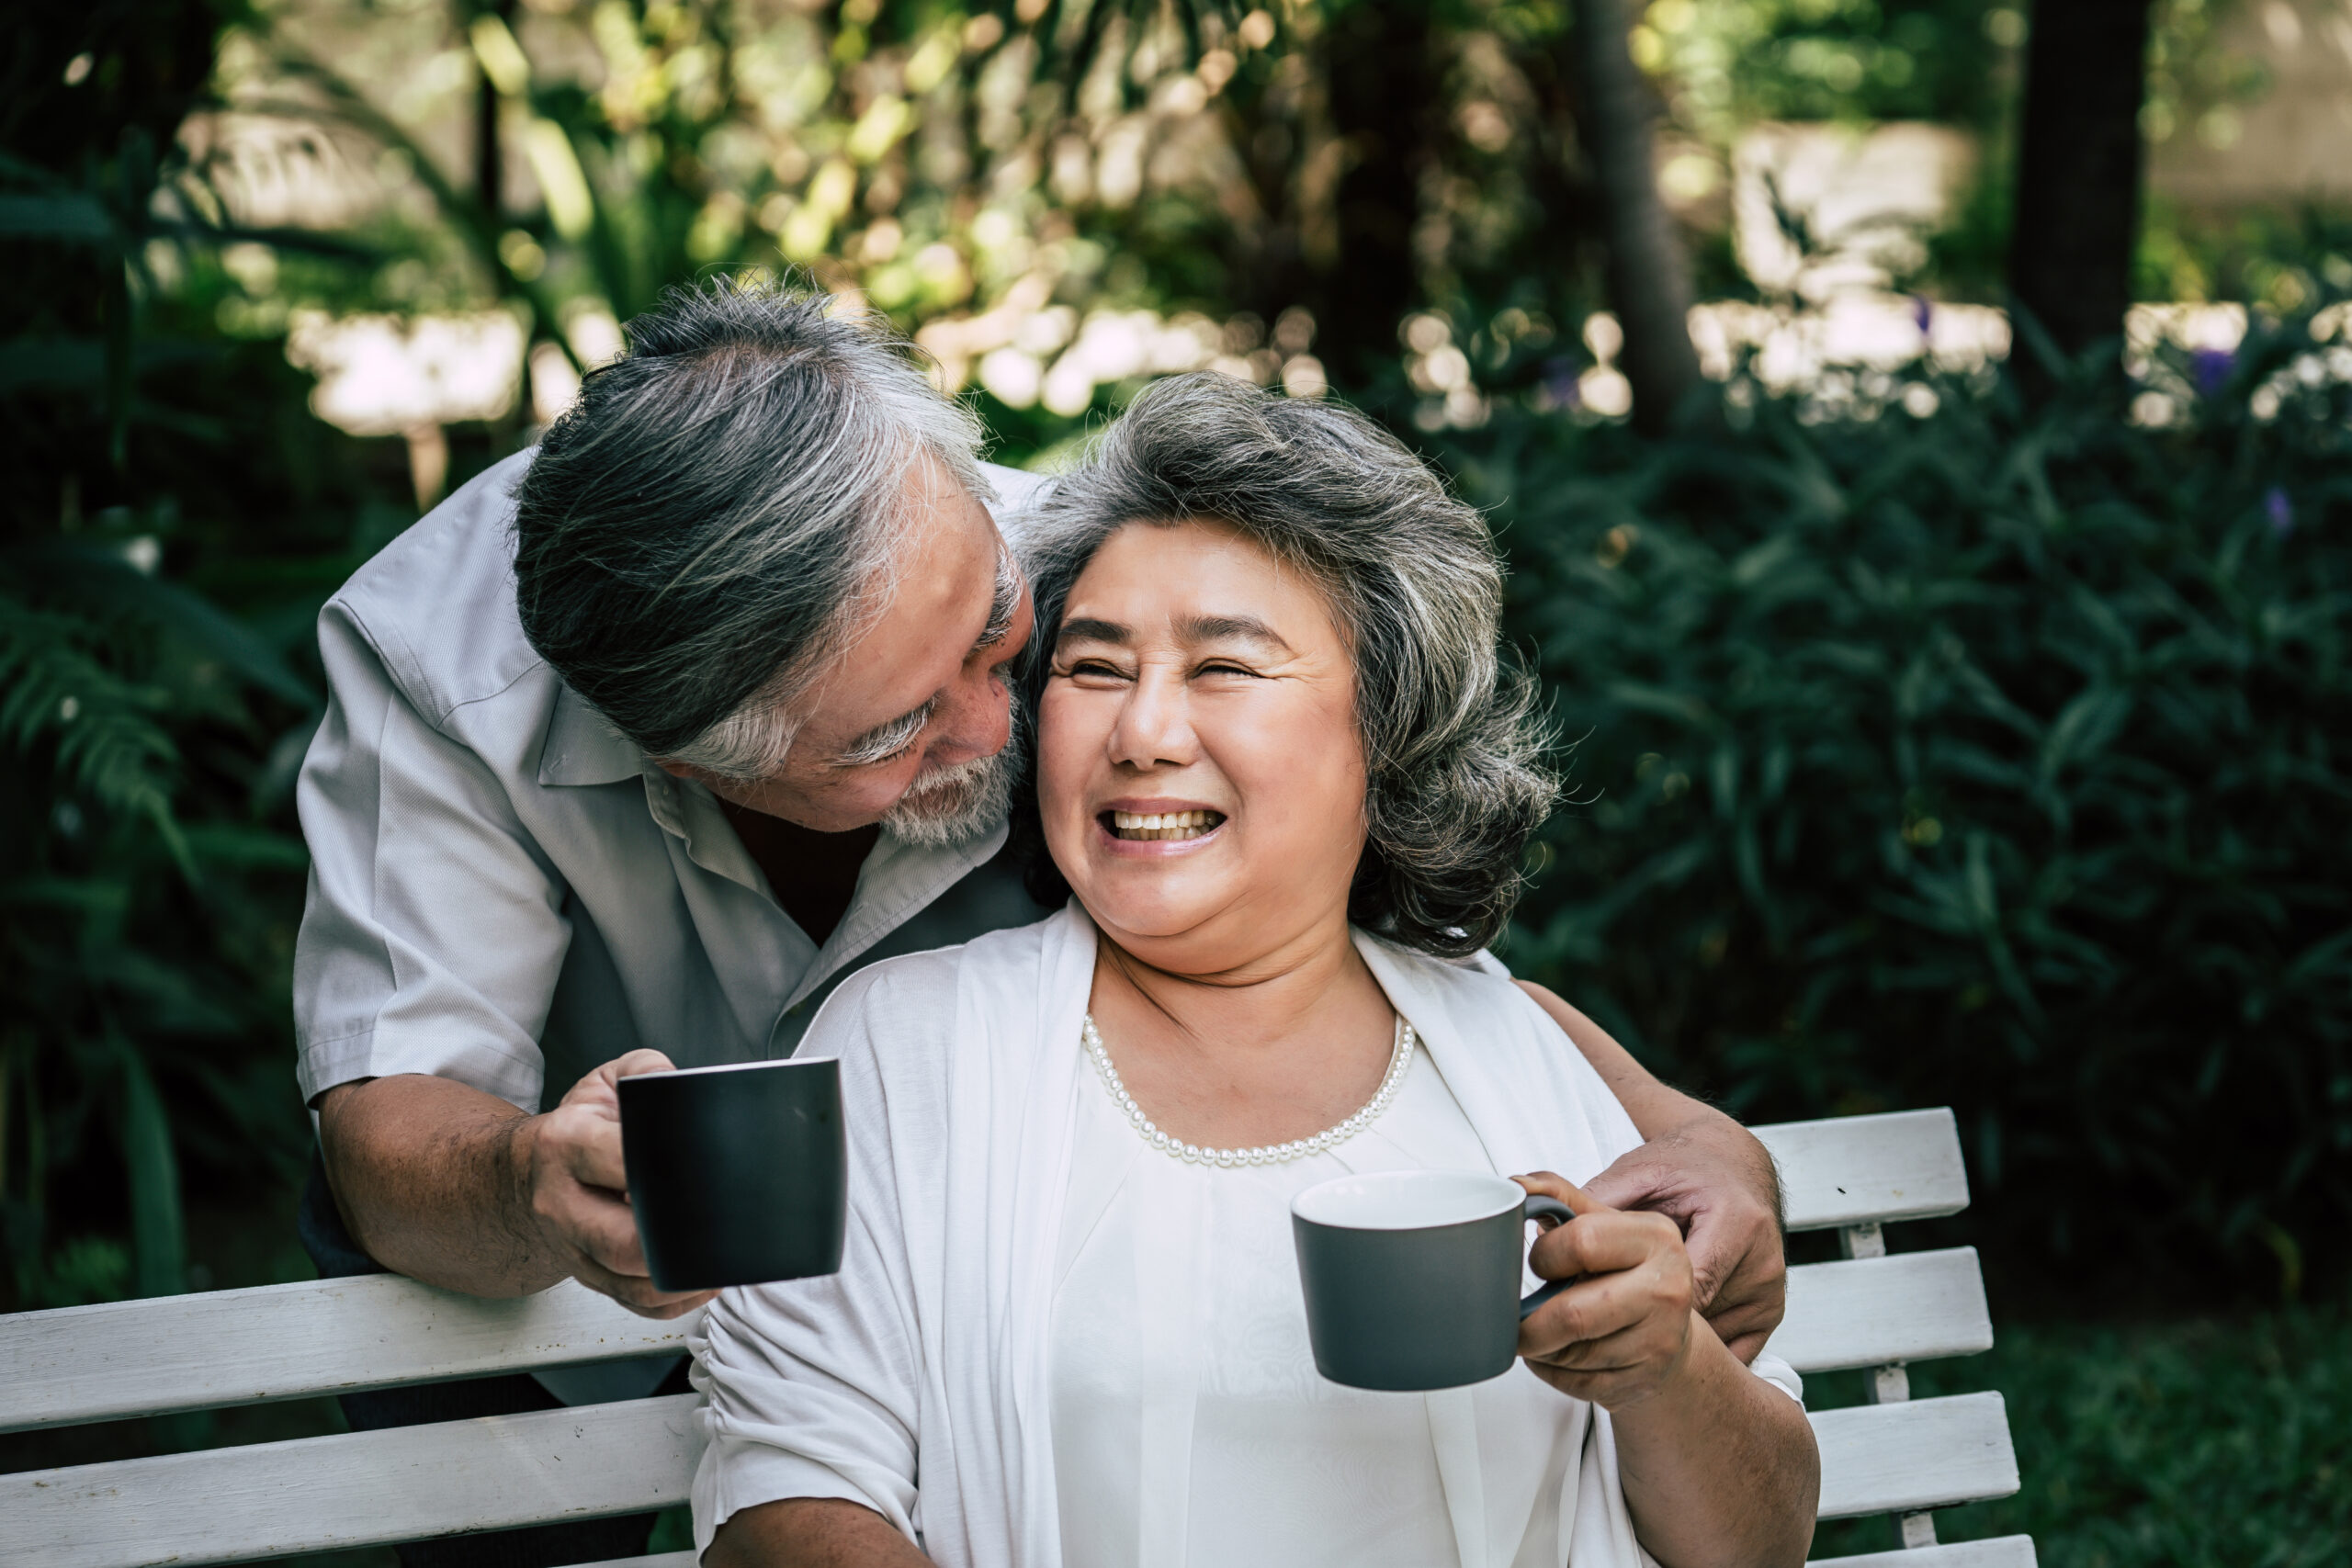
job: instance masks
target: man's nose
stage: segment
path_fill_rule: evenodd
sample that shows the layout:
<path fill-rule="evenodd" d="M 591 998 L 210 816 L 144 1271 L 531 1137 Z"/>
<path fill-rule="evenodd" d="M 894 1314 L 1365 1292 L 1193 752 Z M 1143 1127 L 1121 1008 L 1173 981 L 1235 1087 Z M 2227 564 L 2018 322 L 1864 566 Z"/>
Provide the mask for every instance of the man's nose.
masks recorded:
<path fill-rule="evenodd" d="M 975 660 L 967 667 L 952 689 L 937 726 L 941 739 L 930 750 L 933 765 L 951 765 L 1001 751 L 1011 740 L 1011 700 L 1003 660 Z"/>

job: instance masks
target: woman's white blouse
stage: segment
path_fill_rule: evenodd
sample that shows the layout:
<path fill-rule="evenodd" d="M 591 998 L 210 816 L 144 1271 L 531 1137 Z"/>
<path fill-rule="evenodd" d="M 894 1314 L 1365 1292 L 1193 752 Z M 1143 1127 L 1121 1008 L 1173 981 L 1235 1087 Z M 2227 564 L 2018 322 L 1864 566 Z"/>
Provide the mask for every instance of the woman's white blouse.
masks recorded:
<path fill-rule="evenodd" d="M 1306 1563 L 1347 1563 L 1352 1568 L 1423 1568 L 1457 1562 L 1458 1548 L 1431 1422 L 1445 1419 L 1425 1394 L 1359 1391 L 1323 1381 L 1313 1366 L 1288 1211 L 1295 1193 L 1333 1176 L 1403 1168 L 1492 1170 L 1484 1147 L 1424 1048 L 1418 1048 L 1401 1090 L 1380 1120 L 1333 1151 L 1278 1167 L 1225 1168 L 1187 1164 L 1145 1145 L 1095 1079 L 1080 1111 L 1056 1270 L 1051 1360 L 1053 1447 L 1064 1562 L 1100 1568 L 1282 1568 Z M 1585 1432 L 1573 1404 L 1517 1362 L 1477 1407 L 1490 1561 L 1527 1568 L 1561 1562 L 1557 1500 Z"/>
<path fill-rule="evenodd" d="M 1279 1167 L 1227 1168 L 1190 1165 L 1145 1145 L 1096 1082 L 1080 1111 L 1057 1269 L 1052 1342 L 1052 1423 L 1065 1562 L 1107 1568 L 1170 1568 L 1346 1562 L 1360 1568 L 1419 1568 L 1453 1562 L 1457 1553 L 1422 1394 L 1355 1391 L 1321 1380 L 1312 1363 L 1288 1213 L 1291 1197 L 1314 1182 L 1354 1172 L 1417 1168 L 1487 1169 L 1484 1150 L 1421 1048 L 1383 1118 L 1336 1149 Z M 1526 1429 L 1496 1447 L 1505 1475 L 1489 1467 L 1487 1485 L 1556 1496 L 1564 1460 L 1553 1452 L 1571 1405 L 1518 1365 L 1508 1377 L 1525 1387 L 1514 1408 Z"/>

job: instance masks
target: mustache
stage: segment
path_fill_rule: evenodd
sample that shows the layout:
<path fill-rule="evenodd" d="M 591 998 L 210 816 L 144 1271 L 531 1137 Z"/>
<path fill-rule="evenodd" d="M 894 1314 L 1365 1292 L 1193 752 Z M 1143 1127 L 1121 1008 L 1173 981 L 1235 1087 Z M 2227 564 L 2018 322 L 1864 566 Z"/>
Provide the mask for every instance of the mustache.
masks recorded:
<path fill-rule="evenodd" d="M 989 779 L 1003 763 L 1003 753 L 997 753 L 942 767 L 919 775 L 901 796 L 901 803 L 921 803 L 937 795 L 957 792 L 976 783 Z"/>

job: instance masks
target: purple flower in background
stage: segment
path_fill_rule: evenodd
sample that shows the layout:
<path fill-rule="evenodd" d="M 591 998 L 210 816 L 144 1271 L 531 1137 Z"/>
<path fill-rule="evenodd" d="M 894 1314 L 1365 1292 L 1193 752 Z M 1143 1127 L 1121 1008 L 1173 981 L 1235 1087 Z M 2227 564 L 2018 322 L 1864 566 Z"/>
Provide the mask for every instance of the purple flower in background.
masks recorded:
<path fill-rule="evenodd" d="M 1580 405 L 1579 364 L 1573 356 L 1557 355 L 1546 359 L 1543 367 L 1542 384 L 1550 403 L 1555 407 L 1575 408 Z"/>
<path fill-rule="evenodd" d="M 1933 312 L 1931 301 L 1924 294 L 1914 294 L 1912 298 L 1913 303 L 1913 320 L 1923 339 L 1929 334 Z"/>
<path fill-rule="evenodd" d="M 2214 348 L 2198 348 L 2190 353 L 2191 373 L 2199 396 L 2211 397 L 2225 384 L 2234 365 L 2234 351 Z"/>
<path fill-rule="evenodd" d="M 2263 508 L 2275 538 L 2284 539 L 2292 533 L 2294 526 L 2293 506 L 2282 486 L 2273 485 L 2267 489 L 2263 497 Z"/>

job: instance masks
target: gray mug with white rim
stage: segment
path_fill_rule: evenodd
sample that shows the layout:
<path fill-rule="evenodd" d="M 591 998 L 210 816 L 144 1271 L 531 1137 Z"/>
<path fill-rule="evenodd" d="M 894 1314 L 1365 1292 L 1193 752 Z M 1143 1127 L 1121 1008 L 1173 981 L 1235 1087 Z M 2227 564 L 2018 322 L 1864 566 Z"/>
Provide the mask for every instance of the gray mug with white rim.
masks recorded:
<path fill-rule="evenodd" d="M 1519 1323 L 1573 1281 L 1552 1281 L 1522 1299 L 1518 1292 L 1526 1250 L 1525 1222 L 1571 1222 L 1574 1212 L 1554 1199 L 1531 1194 L 1506 1178 L 1470 1172 L 1405 1170 L 1341 1177 L 1307 1188 L 1292 1200 L 1293 1226 L 1314 1358 L 1318 1373 L 1333 1382 L 1374 1391 L 1430 1391 L 1480 1382 L 1507 1372 L 1515 1359 Z"/>

